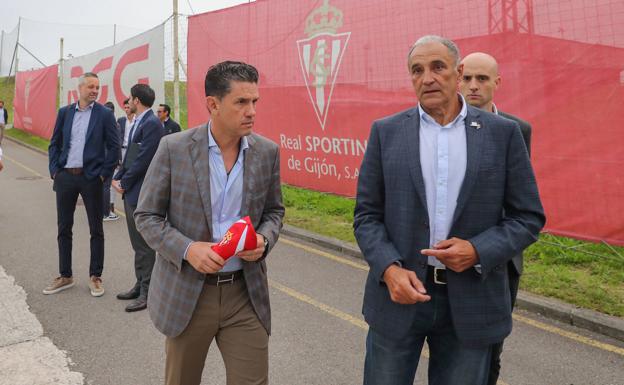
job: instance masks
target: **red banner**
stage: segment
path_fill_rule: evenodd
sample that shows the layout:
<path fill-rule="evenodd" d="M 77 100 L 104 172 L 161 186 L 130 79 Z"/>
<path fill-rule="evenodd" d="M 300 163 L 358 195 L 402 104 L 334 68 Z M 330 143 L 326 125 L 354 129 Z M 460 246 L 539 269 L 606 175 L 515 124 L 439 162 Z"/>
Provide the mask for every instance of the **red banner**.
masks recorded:
<path fill-rule="evenodd" d="M 436 6 L 415 6 L 412 0 L 385 2 L 371 0 L 259 0 L 252 3 L 191 17 L 188 29 L 188 106 L 190 127 L 208 120 L 203 89 L 204 76 L 209 66 L 223 60 L 243 60 L 256 66 L 260 72 L 260 94 L 256 130 L 281 146 L 283 180 L 290 184 L 348 196 L 354 196 L 358 172 L 372 121 L 416 105 L 407 68 L 407 51 L 418 37 L 433 33 L 449 37 L 457 43 L 463 55 L 477 51 L 488 52 L 498 59 L 503 80 L 495 99 L 498 108 L 529 121 L 533 125 L 532 158 L 548 218 L 547 230 L 559 234 L 624 245 L 624 158 L 621 154 L 624 147 L 624 107 L 624 20 L 610 16 L 624 13 L 624 2 L 585 1 L 572 4 L 567 0 L 520 2 L 478 2 L 469 6 L 459 0 L 440 1 Z"/>
<path fill-rule="evenodd" d="M 14 126 L 29 132 L 32 134 L 43 138 L 50 139 L 53 131 L 56 117 L 56 113 L 58 81 L 58 69 L 56 64 L 42 69 L 29 71 L 18 72 L 16 76 L 15 85 L 15 96 L 13 101 L 15 110 L 14 122 Z"/>

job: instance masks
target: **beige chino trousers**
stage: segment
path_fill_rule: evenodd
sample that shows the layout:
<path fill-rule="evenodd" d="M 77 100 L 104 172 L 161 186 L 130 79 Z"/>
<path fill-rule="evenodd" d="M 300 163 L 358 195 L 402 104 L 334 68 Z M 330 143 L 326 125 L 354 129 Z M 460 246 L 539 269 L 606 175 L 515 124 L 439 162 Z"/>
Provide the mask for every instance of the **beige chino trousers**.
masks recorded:
<path fill-rule="evenodd" d="M 205 284 L 189 324 L 182 334 L 174 338 L 166 337 L 166 360 L 165 377 L 166 385 L 200 385 L 202 373 L 209 348 L 214 338 L 221 353 L 226 369 L 227 385 L 268 385 L 268 334 L 258 319 L 250 301 L 243 278 L 231 284 L 213 286 Z"/>

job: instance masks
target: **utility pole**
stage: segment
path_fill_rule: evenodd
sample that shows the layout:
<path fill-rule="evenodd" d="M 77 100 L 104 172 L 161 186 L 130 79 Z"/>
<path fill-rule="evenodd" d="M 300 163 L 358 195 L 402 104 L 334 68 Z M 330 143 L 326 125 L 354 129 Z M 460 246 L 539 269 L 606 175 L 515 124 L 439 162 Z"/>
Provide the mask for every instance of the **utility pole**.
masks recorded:
<path fill-rule="evenodd" d="M 4 30 L 2 30 L 0 34 L 0 77 L 2 74 L 2 58 L 3 48 L 4 34 Z"/>
<path fill-rule="evenodd" d="M 17 37 L 15 51 L 15 74 L 17 74 L 18 70 L 18 56 L 20 36 L 21 21 L 21 17 L 19 17 L 18 20 L 18 24 Z"/>
<path fill-rule="evenodd" d="M 117 44 L 116 43 L 116 24 L 114 24 L 113 39 L 113 45 Z"/>
<path fill-rule="evenodd" d="M 64 39 L 62 36 L 60 39 L 60 48 L 59 69 L 60 76 L 59 91 L 59 106 L 64 104 L 63 103 L 64 92 L 63 87 L 63 73 L 64 61 L 63 57 L 64 45 Z"/>
<path fill-rule="evenodd" d="M 178 122 L 182 119 L 180 118 L 179 97 L 179 67 L 178 44 L 178 0 L 173 0 L 173 49 L 174 71 L 174 82 L 173 86 L 174 90 L 174 102 L 174 115 Z"/>
<path fill-rule="evenodd" d="M 15 75 L 14 79 L 16 80 L 17 78 L 18 66 L 18 53 L 20 42 L 19 44 L 20 35 L 21 21 L 21 17 L 19 17 L 18 20 L 18 26 L 17 37 L 14 56 L 15 58 Z M 13 126 L 15 122 L 15 104 L 13 101 Z M 10 69 L 9 71 L 9 76 L 10 74 Z M 16 82 L 13 83 L 16 84 Z"/>

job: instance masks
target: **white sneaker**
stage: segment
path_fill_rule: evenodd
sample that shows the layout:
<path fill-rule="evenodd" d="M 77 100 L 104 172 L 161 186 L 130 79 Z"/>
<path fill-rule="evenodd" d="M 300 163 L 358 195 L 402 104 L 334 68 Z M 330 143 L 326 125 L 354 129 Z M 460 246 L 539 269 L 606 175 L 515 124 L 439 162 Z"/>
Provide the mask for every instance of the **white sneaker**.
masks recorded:
<path fill-rule="evenodd" d="M 119 219 L 119 215 L 113 212 L 111 212 L 108 216 L 104 216 L 103 221 L 114 221 Z"/>

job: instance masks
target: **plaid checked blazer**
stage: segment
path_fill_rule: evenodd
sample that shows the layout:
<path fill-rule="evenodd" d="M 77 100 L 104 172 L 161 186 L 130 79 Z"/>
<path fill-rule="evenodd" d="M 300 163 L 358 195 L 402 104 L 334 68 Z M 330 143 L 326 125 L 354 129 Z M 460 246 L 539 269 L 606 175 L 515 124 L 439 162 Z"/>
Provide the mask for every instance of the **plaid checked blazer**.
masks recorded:
<path fill-rule="evenodd" d="M 447 269 L 449 303 L 455 331 L 459 339 L 467 346 L 484 346 L 502 341 L 510 332 L 512 327 L 510 293 L 507 269 L 509 260 L 535 241 L 545 221 L 534 175 L 519 127 L 517 123 L 469 106 L 465 122 L 467 153 L 467 166 L 448 238 L 456 237 L 470 241 L 477 251 L 482 269 L 481 275 L 473 267 L 459 274 Z M 420 118 L 416 107 L 374 122 L 359 176 L 354 224 L 356 239 L 370 267 L 365 289 L 363 313 L 368 324 L 379 333 L 399 339 L 409 335 L 411 326 L 423 315 L 427 318 L 422 306 L 397 304 L 391 300 L 388 289 L 382 280 L 386 267 L 399 260 L 403 267 L 414 271 L 422 282 L 426 282 L 427 258 L 419 251 L 429 247 L 429 223 L 424 182 L 420 162 L 419 140 Z"/>
<path fill-rule="evenodd" d="M 146 175 L 134 216 L 138 229 L 150 247 L 156 251 L 156 261 L 153 269 L 148 300 L 149 315 L 157 329 L 167 336 L 174 337 L 182 333 L 190 321 L 203 285 L 205 275 L 197 271 L 183 258 L 188 244 L 193 241 L 212 241 L 210 185 L 207 124 L 192 129 L 163 137 Z M 282 203 L 280 180 L 279 148 L 276 144 L 256 134 L 250 134 L 248 138 L 249 147 L 245 154 L 243 191 L 242 216 L 249 215 L 256 230 L 268 239 L 270 248 L 275 245 L 279 235 L 285 210 Z M 244 276 L 252 305 L 260 321 L 269 334 L 271 326 L 269 296 L 265 260 L 254 262 L 243 261 Z"/>

